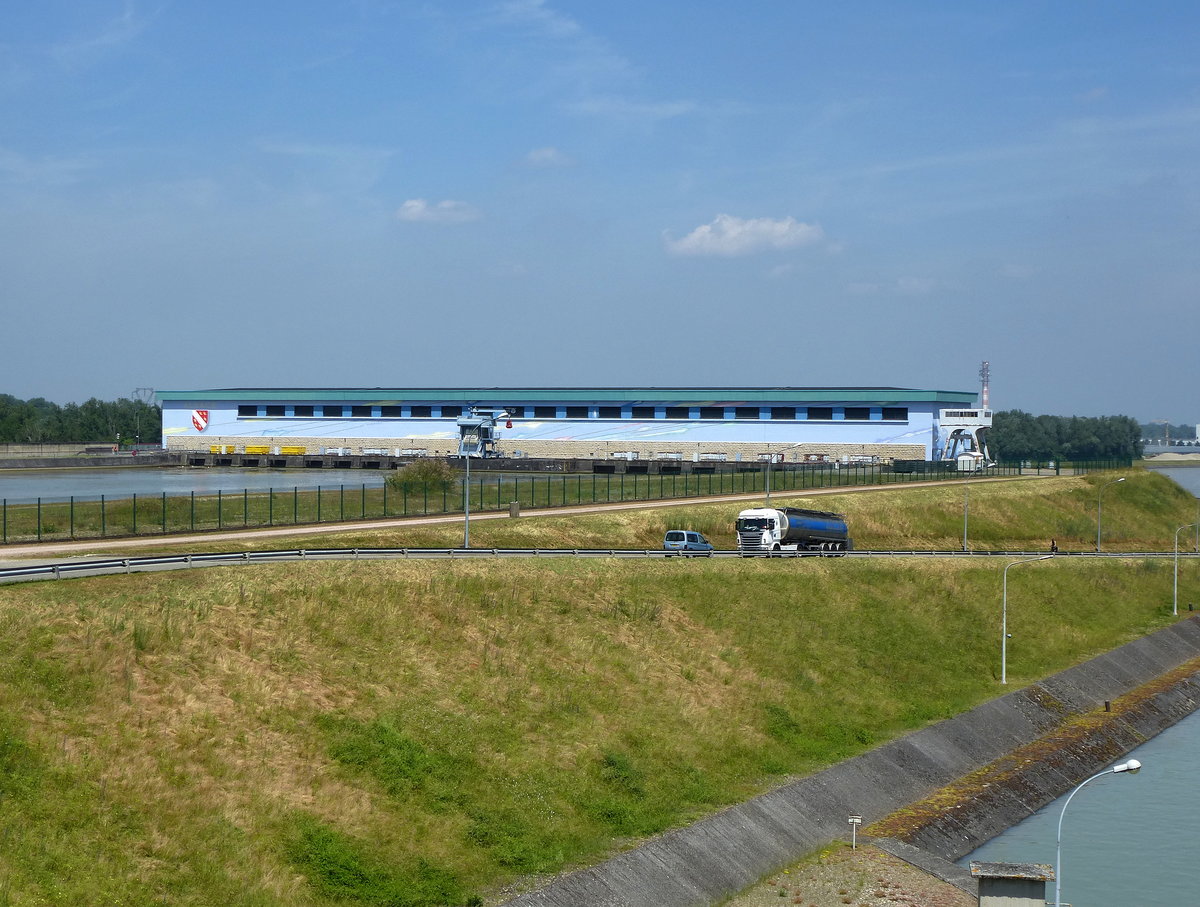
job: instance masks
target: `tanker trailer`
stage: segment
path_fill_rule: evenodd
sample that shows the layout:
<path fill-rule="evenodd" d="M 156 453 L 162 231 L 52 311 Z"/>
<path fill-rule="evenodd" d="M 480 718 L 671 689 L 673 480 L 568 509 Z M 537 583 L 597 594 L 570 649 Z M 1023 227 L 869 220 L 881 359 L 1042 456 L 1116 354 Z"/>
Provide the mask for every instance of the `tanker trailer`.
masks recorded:
<path fill-rule="evenodd" d="M 740 511 L 736 524 L 739 551 L 746 553 L 768 553 L 784 551 L 817 551 L 831 553 L 848 551 L 853 548 L 845 518 L 842 514 L 795 508 L 772 509 L 768 508 L 757 508 Z"/>

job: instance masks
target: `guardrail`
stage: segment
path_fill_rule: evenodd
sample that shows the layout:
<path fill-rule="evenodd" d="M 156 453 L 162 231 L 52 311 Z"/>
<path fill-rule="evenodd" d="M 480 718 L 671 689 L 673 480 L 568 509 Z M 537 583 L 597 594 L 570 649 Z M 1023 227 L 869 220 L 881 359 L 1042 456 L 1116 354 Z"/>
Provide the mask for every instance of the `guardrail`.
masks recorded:
<path fill-rule="evenodd" d="M 86 575 L 106 575 L 160 570 L 302 561 L 343 560 L 436 559 L 456 560 L 517 557 L 550 558 L 684 559 L 737 558 L 776 560 L 821 557 L 879 558 L 908 557 L 1027 557 L 1046 553 L 1042 551 L 990 550 L 982 551 L 938 550 L 907 550 L 828 552 L 813 551 L 743 552 L 735 550 L 685 551 L 652 549 L 394 548 L 320 548 L 178 554 L 155 556 L 71 560 L 25 564 L 0 569 L 0 584 L 24 580 L 57 579 Z M 1060 552 L 1054 557 L 1115 559 L 1124 558 L 1174 558 L 1174 552 Z M 1188 552 L 1178 556 L 1200 560 L 1200 554 Z"/>

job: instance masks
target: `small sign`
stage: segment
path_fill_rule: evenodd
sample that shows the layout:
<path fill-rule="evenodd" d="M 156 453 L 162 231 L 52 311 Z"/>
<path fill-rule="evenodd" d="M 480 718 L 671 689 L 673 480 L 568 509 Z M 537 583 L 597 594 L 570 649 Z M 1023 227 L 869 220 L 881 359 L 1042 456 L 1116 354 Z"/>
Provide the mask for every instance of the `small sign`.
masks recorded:
<path fill-rule="evenodd" d="M 862 825 L 862 817 L 857 815 L 851 815 L 849 818 L 849 824 L 854 825 Z"/>

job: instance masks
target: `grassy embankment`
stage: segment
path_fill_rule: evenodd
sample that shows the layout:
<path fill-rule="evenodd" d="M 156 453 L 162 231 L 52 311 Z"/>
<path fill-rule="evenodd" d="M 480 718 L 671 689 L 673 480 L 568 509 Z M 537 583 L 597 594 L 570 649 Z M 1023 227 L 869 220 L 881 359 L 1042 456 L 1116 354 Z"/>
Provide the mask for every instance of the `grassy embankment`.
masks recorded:
<path fill-rule="evenodd" d="M 63 581 L 0 588 L 0 904 L 461 904 L 498 899 L 501 887 L 532 873 L 552 872 L 692 818 L 997 695 L 999 566 L 993 561 L 750 560 L 377 562 L 283 565 Z M 1024 567 L 1010 577 L 1010 689 L 1170 622 L 1172 563 L 1168 560 L 1063 560 Z M 1100 478 L 1011 483 L 972 490 L 980 533 L 1012 531 L 986 545 L 1020 549 L 1082 523 Z M 962 499 L 933 488 L 814 500 L 848 512 L 863 544 L 882 548 L 902 526 L 921 527 L 930 546 L 951 547 Z M 1194 515 L 1194 499 L 1156 475 L 1137 475 L 1105 502 L 1106 538 L 1123 547 L 1154 547 Z M 497 521 L 495 531 L 538 536 L 556 522 L 597 541 L 612 531 L 647 533 L 683 521 L 721 537 L 707 505 L 685 513 L 605 514 L 583 520 Z"/>

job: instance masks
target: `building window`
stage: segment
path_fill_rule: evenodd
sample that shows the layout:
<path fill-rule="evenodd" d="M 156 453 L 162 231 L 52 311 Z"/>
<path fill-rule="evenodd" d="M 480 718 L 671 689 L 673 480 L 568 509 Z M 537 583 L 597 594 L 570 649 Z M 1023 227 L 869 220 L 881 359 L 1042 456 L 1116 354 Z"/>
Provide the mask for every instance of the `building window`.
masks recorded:
<path fill-rule="evenodd" d="M 510 405 L 503 408 L 508 413 L 511 418 L 525 418 L 527 414 L 526 409 L 523 405 Z"/>
<path fill-rule="evenodd" d="M 652 406 L 634 406 L 632 409 L 632 418 L 636 419 L 647 420 L 655 418 L 655 408 Z"/>
<path fill-rule="evenodd" d="M 281 405 L 267 405 L 265 411 L 267 417 L 281 417 L 285 416 L 285 406 Z"/>
<path fill-rule="evenodd" d="M 326 405 L 322 407 L 322 417 L 327 418 L 333 417 L 336 418 L 344 416 L 344 408 L 341 406 Z"/>
<path fill-rule="evenodd" d="M 724 407 L 701 407 L 699 411 L 699 417 L 702 419 L 717 420 L 724 419 Z"/>
<path fill-rule="evenodd" d="M 430 418 L 432 415 L 432 407 L 428 405 L 423 405 L 419 406 L 411 406 L 411 416 L 414 418 Z"/>
<path fill-rule="evenodd" d="M 398 418 L 402 416 L 402 407 L 395 405 L 381 406 L 381 416 L 385 418 Z"/>
<path fill-rule="evenodd" d="M 553 406 L 534 406 L 534 419 L 554 419 L 557 415 L 557 408 Z"/>
<path fill-rule="evenodd" d="M 294 417 L 304 417 L 311 418 L 314 413 L 314 407 L 311 405 L 296 405 L 294 408 Z"/>
<path fill-rule="evenodd" d="M 463 407 L 459 406 L 449 406 L 443 405 L 441 408 L 441 416 L 444 418 L 455 418 L 460 417 L 463 413 Z"/>
<path fill-rule="evenodd" d="M 355 418 L 371 418 L 372 406 L 355 405 L 351 407 L 351 415 Z"/>
<path fill-rule="evenodd" d="M 823 421 L 832 420 L 833 416 L 833 411 L 832 407 L 808 407 L 807 412 L 807 419 L 814 421 Z"/>
<path fill-rule="evenodd" d="M 867 407 L 844 407 L 844 419 L 850 421 L 868 421 L 870 418 L 870 409 Z"/>
<path fill-rule="evenodd" d="M 238 405 L 238 417 L 254 417 L 258 415 L 258 409 L 257 405 Z"/>
<path fill-rule="evenodd" d="M 689 419 L 689 407 L 670 406 L 665 408 L 665 417 L 668 419 Z"/>
<path fill-rule="evenodd" d="M 565 410 L 567 419 L 584 419 L 588 418 L 588 406 L 569 406 Z"/>
<path fill-rule="evenodd" d="M 760 416 L 760 411 L 758 407 L 735 407 L 735 419 L 758 419 Z"/>
<path fill-rule="evenodd" d="M 907 421 L 908 417 L 908 407 L 884 407 L 882 410 L 882 419 L 885 421 Z"/>
<path fill-rule="evenodd" d="M 602 419 L 621 419 L 621 407 L 617 406 L 602 406 L 598 408 L 598 417 Z"/>
<path fill-rule="evenodd" d="M 794 420 L 796 417 L 796 407 L 771 407 L 771 419 L 778 420 Z"/>

